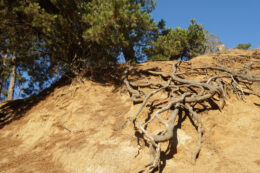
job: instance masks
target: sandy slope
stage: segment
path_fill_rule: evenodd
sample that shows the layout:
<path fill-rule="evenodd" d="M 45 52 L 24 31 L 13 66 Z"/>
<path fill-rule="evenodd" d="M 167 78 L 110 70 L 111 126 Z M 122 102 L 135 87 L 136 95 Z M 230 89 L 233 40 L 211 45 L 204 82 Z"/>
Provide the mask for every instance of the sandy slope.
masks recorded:
<path fill-rule="evenodd" d="M 137 140 L 131 124 L 126 119 L 133 114 L 138 107 L 133 105 L 124 87 L 118 88 L 108 85 L 103 85 L 86 80 L 83 84 L 68 85 L 56 89 L 46 98 L 33 107 L 21 119 L 16 120 L 0 129 L 0 172 L 68 172 L 83 173 L 87 172 L 108 173 L 137 172 L 141 170 L 145 164 L 149 162 L 149 152 L 143 140 Z M 164 158 L 166 165 L 162 172 L 226 172 L 230 173 L 247 172 L 260 172 L 260 107 L 256 105 L 260 103 L 260 99 L 255 96 L 248 96 L 246 102 L 237 100 L 234 95 L 227 100 L 227 104 L 223 111 L 215 110 L 204 111 L 200 115 L 205 128 L 203 148 L 195 166 L 190 163 L 191 154 L 196 145 L 197 137 L 196 131 L 189 120 L 185 120 L 177 131 L 178 136 L 175 140 L 177 147 Z M 165 65 L 165 71 L 168 62 L 151 62 L 142 64 L 138 68 L 148 68 Z M 191 60 L 196 64 L 213 62 L 212 56 L 203 56 Z M 146 110 L 139 116 L 145 116 Z M 260 85 L 255 85 L 256 90 Z M 245 52 L 237 52 L 240 54 Z"/>

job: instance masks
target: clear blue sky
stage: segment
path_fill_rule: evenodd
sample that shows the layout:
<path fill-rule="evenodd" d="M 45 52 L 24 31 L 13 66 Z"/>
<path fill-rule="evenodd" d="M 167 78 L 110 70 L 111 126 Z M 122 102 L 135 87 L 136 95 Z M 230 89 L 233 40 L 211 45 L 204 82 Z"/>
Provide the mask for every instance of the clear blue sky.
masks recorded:
<path fill-rule="evenodd" d="M 187 28 L 190 23 L 190 19 L 193 18 L 199 23 L 203 25 L 205 29 L 214 34 L 218 36 L 221 41 L 229 48 L 233 48 L 240 43 L 251 43 L 253 48 L 260 48 L 260 0 L 158 0 L 157 3 L 156 9 L 153 11 L 152 16 L 157 22 L 161 19 L 164 19 L 166 22 L 166 26 L 175 28 L 175 27 L 179 26 L 182 28 Z"/>

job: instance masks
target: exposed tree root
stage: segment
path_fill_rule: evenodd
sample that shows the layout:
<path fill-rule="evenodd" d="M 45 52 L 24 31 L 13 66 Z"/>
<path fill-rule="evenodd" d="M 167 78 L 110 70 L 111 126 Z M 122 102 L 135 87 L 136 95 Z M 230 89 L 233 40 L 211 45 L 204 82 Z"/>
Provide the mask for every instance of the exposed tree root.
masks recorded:
<path fill-rule="evenodd" d="M 194 152 L 193 152 L 192 156 L 192 160 L 191 160 L 193 164 L 194 164 L 201 149 L 203 140 L 202 134 L 203 136 L 202 123 L 200 118 L 197 114 L 197 112 L 195 112 L 190 104 L 186 103 L 185 106 L 185 108 L 187 108 L 195 120 L 197 121 L 198 125 L 198 145 Z"/>
<path fill-rule="evenodd" d="M 198 143 L 192 155 L 191 163 L 195 163 L 202 147 L 203 139 L 203 124 L 198 114 L 196 105 L 201 104 L 211 104 L 212 100 L 218 100 L 218 107 L 221 111 L 225 105 L 225 101 L 226 97 L 231 90 L 238 95 L 238 98 L 244 100 L 246 94 L 250 94 L 259 95 L 249 87 L 255 82 L 260 82 L 260 78 L 252 75 L 251 71 L 258 69 L 257 63 L 254 57 L 252 61 L 249 61 L 250 57 L 246 58 L 247 63 L 241 63 L 239 69 L 232 68 L 221 65 L 222 66 L 214 66 L 192 67 L 192 63 L 177 62 L 172 65 L 172 70 L 171 74 L 160 71 L 160 69 L 150 69 L 137 71 L 139 79 L 141 74 L 146 79 L 146 83 L 138 83 L 138 79 L 131 82 L 128 77 L 130 72 L 127 68 L 125 72 L 124 82 L 132 99 L 134 104 L 141 103 L 135 115 L 130 118 L 133 123 L 137 123 L 137 130 L 140 130 L 144 135 L 146 140 L 149 144 L 149 148 L 151 152 L 152 160 L 146 167 L 145 172 L 153 172 L 156 170 L 161 170 L 161 147 L 161 143 L 166 142 L 171 142 L 171 140 L 174 136 L 174 130 L 177 117 L 182 114 L 183 111 L 188 112 L 191 119 L 196 127 L 198 135 Z M 155 110 L 151 117 L 145 117 L 146 122 L 142 123 L 143 118 L 139 116 L 143 109 L 145 109 L 147 104 Z M 154 135 L 154 131 L 149 131 L 149 127 L 155 119 L 165 127 Z M 167 118 L 168 122 L 160 115 L 167 111 L 172 111 L 171 116 Z M 160 96 L 154 99 L 154 96 L 160 92 L 167 96 L 167 98 L 161 98 Z M 190 75 L 195 73 L 198 77 L 197 80 L 193 79 L 189 79 L 187 75 Z M 160 100 L 159 104 L 152 104 L 156 100 Z M 187 71 L 187 73 L 183 72 L 183 69 Z M 158 82 L 160 78 L 163 82 Z M 252 62 L 254 62 L 254 67 L 252 66 Z"/>

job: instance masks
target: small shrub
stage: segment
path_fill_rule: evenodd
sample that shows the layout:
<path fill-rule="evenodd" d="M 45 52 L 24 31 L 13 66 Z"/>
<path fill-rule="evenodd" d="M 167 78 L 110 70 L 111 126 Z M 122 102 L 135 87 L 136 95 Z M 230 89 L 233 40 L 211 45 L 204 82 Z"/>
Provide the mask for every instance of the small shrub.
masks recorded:
<path fill-rule="evenodd" d="M 251 44 L 249 43 L 245 44 L 239 44 L 235 47 L 238 49 L 248 50 L 251 46 Z"/>

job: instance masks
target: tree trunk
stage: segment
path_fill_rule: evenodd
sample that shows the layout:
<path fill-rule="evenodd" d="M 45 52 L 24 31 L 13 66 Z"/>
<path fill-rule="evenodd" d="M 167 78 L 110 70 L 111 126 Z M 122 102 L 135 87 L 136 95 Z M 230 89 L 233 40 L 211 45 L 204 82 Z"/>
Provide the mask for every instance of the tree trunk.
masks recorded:
<path fill-rule="evenodd" d="M 123 54 L 126 62 L 134 63 L 137 62 L 134 49 L 132 45 L 127 46 L 129 47 L 123 47 Z"/>
<path fill-rule="evenodd" d="M 127 45 L 123 45 L 122 49 L 124 57 L 126 62 L 131 63 L 136 63 L 137 61 L 135 54 L 134 46 L 133 42 L 132 42 L 128 32 L 127 31 L 126 33 L 127 29 L 124 31 L 122 31 L 124 34 L 125 39 L 127 40 L 129 44 Z"/>
<path fill-rule="evenodd" d="M 2 83 L 3 81 L 0 77 L 0 101 L 3 101 L 1 100 L 2 98 Z"/>
<path fill-rule="evenodd" d="M 2 60 L 2 66 L 0 68 L 0 74 L 2 74 L 6 67 L 6 61 L 8 57 L 8 53 L 4 54 L 2 51 L 0 52 L 2 57 L 0 58 L 4 58 Z M 4 76 L 1 75 L 0 78 L 0 99 L 2 95 L 2 89 L 3 85 L 5 78 L 4 80 Z"/>
<path fill-rule="evenodd" d="M 11 72 L 10 77 L 10 83 L 8 89 L 8 100 L 13 100 L 14 90 L 16 78 L 16 67 L 15 62 L 16 56 L 14 51 L 12 58 L 12 63 L 13 63 Z"/>
<path fill-rule="evenodd" d="M 19 99 L 21 96 L 21 94 L 23 90 L 23 86 L 21 82 L 19 82 L 19 91 L 17 95 L 17 99 Z"/>

